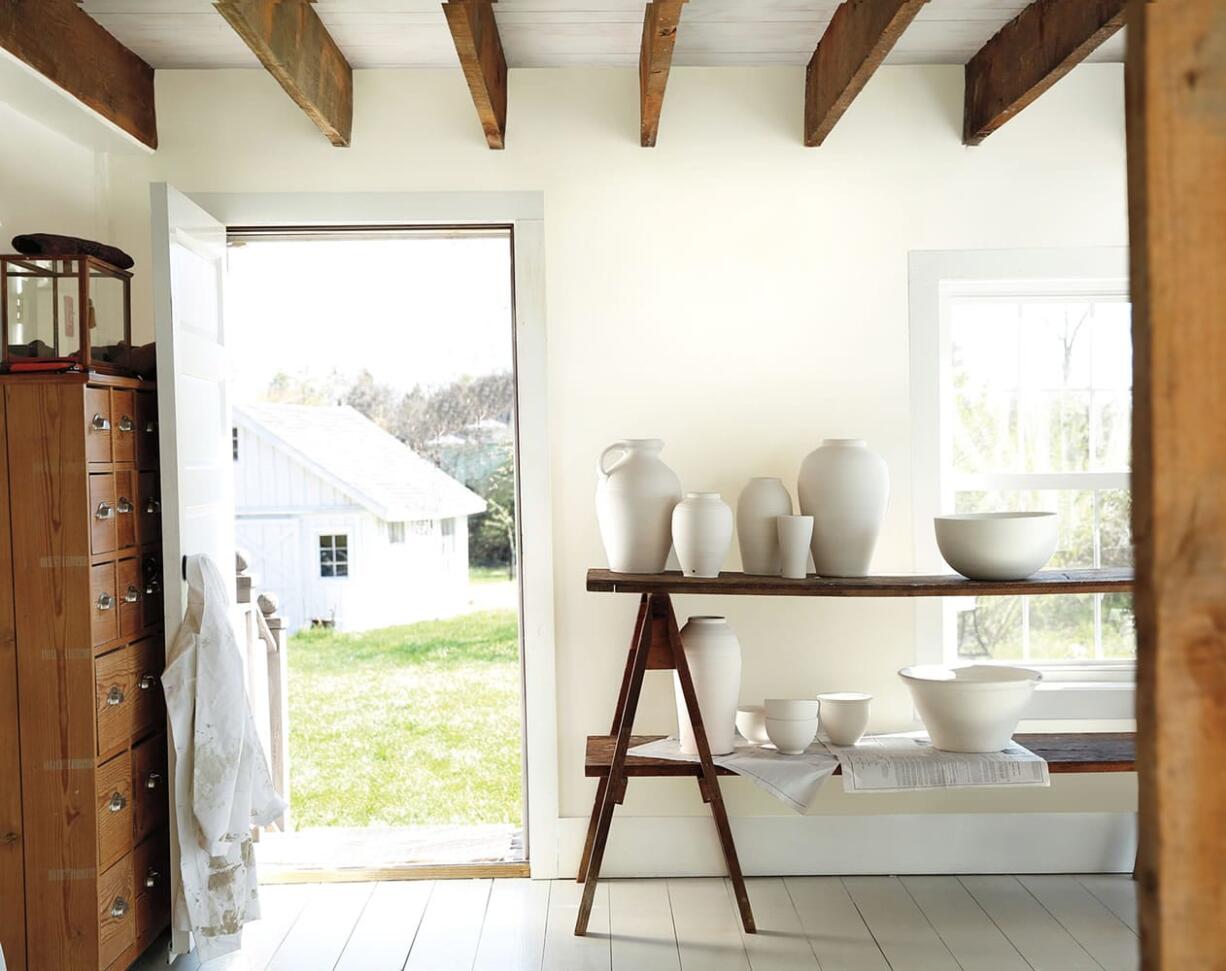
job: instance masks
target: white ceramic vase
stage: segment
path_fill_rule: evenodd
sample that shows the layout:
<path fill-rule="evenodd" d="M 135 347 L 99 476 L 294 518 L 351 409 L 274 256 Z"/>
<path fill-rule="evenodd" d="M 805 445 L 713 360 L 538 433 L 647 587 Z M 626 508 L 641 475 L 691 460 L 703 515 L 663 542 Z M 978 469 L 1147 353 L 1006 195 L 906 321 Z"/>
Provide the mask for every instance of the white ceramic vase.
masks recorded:
<path fill-rule="evenodd" d="M 602 541 L 611 571 L 621 573 L 659 573 L 664 572 L 672 543 L 671 520 L 673 510 L 682 497 L 680 479 L 659 457 L 664 442 L 657 439 L 632 439 L 615 442 L 603 451 L 598 462 L 598 481 L 596 495 L 597 516 Z"/>
<path fill-rule="evenodd" d="M 798 491 L 801 514 L 814 516 L 811 550 L 817 575 L 832 577 L 862 577 L 867 575 L 872 555 L 885 514 L 889 488 L 888 469 L 883 459 L 868 448 L 862 439 L 827 439 L 803 461 L 799 476 Z"/>
<path fill-rule="evenodd" d="M 686 492 L 684 500 L 676 505 L 672 514 L 672 537 L 683 575 L 692 577 L 713 578 L 719 575 L 731 544 L 733 525 L 732 511 L 717 493 Z"/>
<path fill-rule="evenodd" d="M 679 633 L 691 675 L 710 751 L 714 755 L 731 753 L 735 746 L 735 730 L 742 666 L 740 645 L 734 632 L 724 617 L 698 616 L 690 618 Z M 686 754 L 697 754 L 695 735 L 677 674 L 674 679 L 681 751 Z"/>
<path fill-rule="evenodd" d="M 736 513 L 736 530 L 744 574 L 778 576 L 782 566 L 776 517 L 792 514 L 792 500 L 780 478 L 758 477 L 750 480 L 738 499 Z"/>

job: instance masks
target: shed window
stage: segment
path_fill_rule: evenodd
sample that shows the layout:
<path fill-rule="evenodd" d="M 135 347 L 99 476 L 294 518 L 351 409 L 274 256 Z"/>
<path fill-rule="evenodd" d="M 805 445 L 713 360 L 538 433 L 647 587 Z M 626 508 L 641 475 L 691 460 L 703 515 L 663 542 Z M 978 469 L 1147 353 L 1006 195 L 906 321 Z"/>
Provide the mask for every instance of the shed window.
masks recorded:
<path fill-rule="evenodd" d="M 440 531 L 442 542 L 442 548 L 445 554 L 455 552 L 456 548 L 455 527 L 455 519 L 449 518 L 441 520 L 440 525 Z"/>
<path fill-rule="evenodd" d="M 232 457 L 234 461 L 239 461 L 239 431 L 237 427 L 232 427 Z"/>
<path fill-rule="evenodd" d="M 324 578 L 341 577 L 348 577 L 348 540 L 346 534 L 320 535 L 319 544 L 320 576 Z"/>
<path fill-rule="evenodd" d="M 387 526 L 388 538 L 389 542 L 393 544 L 404 544 L 406 537 L 405 522 L 388 522 Z"/>

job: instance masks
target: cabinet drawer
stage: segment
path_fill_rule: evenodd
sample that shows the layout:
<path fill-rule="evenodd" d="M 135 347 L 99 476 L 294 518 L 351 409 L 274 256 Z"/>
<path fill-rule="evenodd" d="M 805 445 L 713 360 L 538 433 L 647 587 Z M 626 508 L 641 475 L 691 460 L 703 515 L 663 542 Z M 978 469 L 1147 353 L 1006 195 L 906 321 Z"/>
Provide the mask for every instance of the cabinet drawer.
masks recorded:
<path fill-rule="evenodd" d="M 102 388 L 86 388 L 84 397 L 85 403 L 84 420 L 86 424 L 86 461 L 106 463 L 112 461 L 112 421 L 109 390 Z"/>
<path fill-rule="evenodd" d="M 168 816 L 168 779 L 166 737 L 163 733 L 143 741 L 132 750 L 131 758 L 135 840 L 139 842 L 160 828 Z"/>
<path fill-rule="evenodd" d="M 135 637 L 144 627 L 144 584 L 142 576 L 140 559 L 134 557 L 117 562 L 117 595 L 119 602 L 119 636 L 125 638 Z"/>
<path fill-rule="evenodd" d="M 162 559 L 160 553 L 147 553 L 141 557 L 144 588 L 145 627 L 151 627 L 161 624 L 163 616 L 163 586 Z"/>
<path fill-rule="evenodd" d="M 117 572 L 115 563 L 107 563 L 92 567 L 90 571 L 92 612 L 91 631 L 92 644 L 96 647 L 117 639 L 119 635 L 117 584 Z"/>
<path fill-rule="evenodd" d="M 137 642 L 128 648 L 133 657 L 132 667 L 135 690 L 132 731 L 132 736 L 138 736 L 162 723 L 164 708 L 160 677 L 164 667 L 164 651 L 160 637 L 150 637 Z"/>
<path fill-rule="evenodd" d="M 133 822 L 135 811 L 133 792 L 132 758 L 126 752 L 106 763 L 98 769 L 96 777 L 97 792 L 98 866 L 100 870 L 105 869 L 125 855 L 133 845 Z"/>
<path fill-rule="evenodd" d="M 156 469 L 158 465 L 158 426 L 156 392 L 136 392 L 136 459 L 139 469 Z"/>
<path fill-rule="evenodd" d="M 131 391 L 122 391 L 116 390 L 111 392 L 112 428 L 112 442 L 114 462 L 134 462 L 136 451 L 136 424 L 135 393 Z"/>
<path fill-rule="evenodd" d="M 115 549 L 122 550 L 134 548 L 137 544 L 137 474 L 133 471 L 117 471 L 114 475 L 116 542 Z"/>
<path fill-rule="evenodd" d="M 117 519 L 115 485 L 115 476 L 110 473 L 98 473 L 89 475 L 89 485 L 91 524 L 91 551 L 96 555 L 116 550 L 117 534 Z"/>
<path fill-rule="evenodd" d="M 166 831 L 162 830 L 138 846 L 133 854 L 133 870 L 136 900 L 136 936 L 143 946 L 166 926 L 170 919 L 169 843 Z"/>
<path fill-rule="evenodd" d="M 106 755 L 118 748 L 125 747 L 130 739 L 133 731 L 136 688 L 131 648 L 125 648 L 100 656 L 95 663 L 97 736 L 98 755 Z"/>
<path fill-rule="evenodd" d="M 138 539 L 141 544 L 153 544 L 161 542 L 161 506 L 159 473 L 155 471 L 141 471 L 138 477 L 138 512 L 139 518 Z"/>
<path fill-rule="evenodd" d="M 105 871 L 98 879 L 99 965 L 105 969 L 126 949 L 134 944 L 136 939 L 134 898 L 133 857 L 128 855 Z"/>

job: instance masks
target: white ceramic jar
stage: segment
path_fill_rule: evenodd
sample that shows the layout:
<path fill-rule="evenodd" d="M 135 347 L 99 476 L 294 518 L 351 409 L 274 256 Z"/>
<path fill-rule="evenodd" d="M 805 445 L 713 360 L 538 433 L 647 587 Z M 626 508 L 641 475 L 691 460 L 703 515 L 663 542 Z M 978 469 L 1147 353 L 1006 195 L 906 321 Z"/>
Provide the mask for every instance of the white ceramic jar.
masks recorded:
<path fill-rule="evenodd" d="M 679 633 L 691 675 L 710 750 L 713 755 L 732 753 L 735 746 L 735 729 L 742 668 L 741 651 L 736 635 L 724 617 L 710 616 L 690 617 Z M 679 680 L 675 673 L 674 680 L 681 751 L 686 754 L 697 754 L 695 736 Z"/>
<path fill-rule="evenodd" d="M 862 577 L 867 575 L 872 555 L 885 515 L 889 489 L 888 469 L 883 459 L 858 439 L 825 439 L 819 448 L 804 458 L 799 475 L 798 491 L 801 514 L 815 517 L 811 548 L 816 573 L 820 576 L 839 577 Z"/>
<path fill-rule="evenodd" d="M 672 537 L 683 576 L 713 578 L 719 575 L 730 547 L 733 529 L 733 516 L 730 508 L 716 492 L 691 492 L 685 494 L 684 500 L 676 505 L 672 514 Z"/>
<path fill-rule="evenodd" d="M 741 556 L 743 573 L 754 575 L 778 576 L 781 569 L 780 549 L 776 518 L 792 514 L 792 499 L 780 478 L 757 477 L 750 480 L 738 499 L 736 513 L 736 530 Z"/>
<path fill-rule="evenodd" d="M 598 480 L 596 498 L 598 524 L 610 571 L 621 573 L 659 573 L 664 572 L 672 543 L 671 520 L 673 510 L 682 497 L 680 478 L 658 457 L 664 445 L 660 439 L 632 439 L 615 442 L 603 451 L 598 462 Z"/>

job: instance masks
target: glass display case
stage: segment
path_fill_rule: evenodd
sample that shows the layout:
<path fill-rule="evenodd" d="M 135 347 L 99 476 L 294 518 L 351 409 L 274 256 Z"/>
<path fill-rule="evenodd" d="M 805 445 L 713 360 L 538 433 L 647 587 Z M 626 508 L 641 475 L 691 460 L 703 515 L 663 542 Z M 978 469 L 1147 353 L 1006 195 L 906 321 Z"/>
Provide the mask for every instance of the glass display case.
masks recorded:
<path fill-rule="evenodd" d="M 131 341 L 130 274 L 94 257 L 75 255 L 53 256 L 0 255 L 0 321 L 3 338 L 2 369 L 7 372 L 84 370 L 121 374 L 134 374 Z"/>

